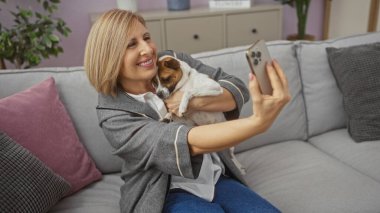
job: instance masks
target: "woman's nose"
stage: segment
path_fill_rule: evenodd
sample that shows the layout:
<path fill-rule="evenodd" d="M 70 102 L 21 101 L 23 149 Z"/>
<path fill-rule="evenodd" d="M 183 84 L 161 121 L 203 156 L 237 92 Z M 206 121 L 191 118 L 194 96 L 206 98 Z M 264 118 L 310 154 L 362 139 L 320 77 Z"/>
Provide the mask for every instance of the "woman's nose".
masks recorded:
<path fill-rule="evenodd" d="M 153 50 L 153 49 L 147 42 L 143 42 L 143 43 L 140 50 L 140 54 L 141 56 L 149 54 L 152 54 Z"/>

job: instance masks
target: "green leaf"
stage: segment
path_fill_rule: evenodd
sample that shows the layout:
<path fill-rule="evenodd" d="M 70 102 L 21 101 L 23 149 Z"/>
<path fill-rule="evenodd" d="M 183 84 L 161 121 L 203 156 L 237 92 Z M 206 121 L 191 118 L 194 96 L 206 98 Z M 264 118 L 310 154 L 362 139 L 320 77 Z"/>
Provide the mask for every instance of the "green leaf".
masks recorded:
<path fill-rule="evenodd" d="M 51 41 L 55 42 L 59 42 L 60 38 L 59 40 L 59 37 L 53 34 L 51 34 L 48 36 Z"/>
<path fill-rule="evenodd" d="M 38 46 L 37 44 L 37 49 L 43 51 L 46 49 L 45 46 L 39 44 Z"/>
<path fill-rule="evenodd" d="M 44 1 L 43 4 L 43 6 L 44 10 L 48 10 L 49 6 L 49 5 L 48 1 Z"/>
<path fill-rule="evenodd" d="M 58 7 L 54 4 L 50 6 L 51 10 L 51 13 L 54 11 L 58 10 Z"/>
<path fill-rule="evenodd" d="M 43 39 L 43 43 L 44 43 L 46 47 L 51 48 L 52 47 L 52 43 L 50 39 L 49 38 L 45 36 Z"/>
<path fill-rule="evenodd" d="M 35 12 L 36 17 L 40 19 L 42 18 L 42 14 L 38 12 Z"/>

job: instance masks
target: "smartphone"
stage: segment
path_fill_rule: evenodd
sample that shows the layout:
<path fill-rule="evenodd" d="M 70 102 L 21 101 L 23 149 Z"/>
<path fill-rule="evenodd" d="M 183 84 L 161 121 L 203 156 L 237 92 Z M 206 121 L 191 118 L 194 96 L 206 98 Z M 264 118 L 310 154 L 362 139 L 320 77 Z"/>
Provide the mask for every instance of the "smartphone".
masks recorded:
<path fill-rule="evenodd" d="M 271 63 L 272 60 L 268 50 L 265 43 L 265 40 L 258 40 L 246 50 L 246 57 L 252 73 L 256 76 L 257 79 L 262 93 L 265 94 L 272 94 L 273 89 L 272 88 L 266 69 L 266 65 L 267 63 Z"/>

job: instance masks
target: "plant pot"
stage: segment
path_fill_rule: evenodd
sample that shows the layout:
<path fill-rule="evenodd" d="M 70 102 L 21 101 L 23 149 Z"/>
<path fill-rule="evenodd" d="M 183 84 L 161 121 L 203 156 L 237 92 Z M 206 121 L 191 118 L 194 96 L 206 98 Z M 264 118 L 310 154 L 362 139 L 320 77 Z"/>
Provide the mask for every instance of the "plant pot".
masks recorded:
<path fill-rule="evenodd" d="M 0 58 L 0 69 L 6 69 L 6 66 L 3 58 Z"/>
<path fill-rule="evenodd" d="M 175 11 L 186 10 L 190 9 L 190 0 L 167 0 L 167 4 L 169 12 L 170 11 Z"/>
<path fill-rule="evenodd" d="M 298 34 L 292 34 L 287 36 L 287 40 L 293 41 L 298 40 L 306 40 L 313 41 L 315 40 L 315 36 L 314 35 L 306 34 L 305 33 L 305 37 L 302 39 L 299 38 Z"/>

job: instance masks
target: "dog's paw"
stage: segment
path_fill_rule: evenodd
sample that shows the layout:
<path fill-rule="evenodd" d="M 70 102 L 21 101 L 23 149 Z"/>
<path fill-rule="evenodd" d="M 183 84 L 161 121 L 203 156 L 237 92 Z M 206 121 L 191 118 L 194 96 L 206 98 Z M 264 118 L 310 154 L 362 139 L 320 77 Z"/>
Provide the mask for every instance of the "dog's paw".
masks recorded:
<path fill-rule="evenodd" d="M 162 120 L 169 121 L 169 122 L 172 121 L 173 117 L 172 118 L 172 113 L 167 113 Z"/>
<path fill-rule="evenodd" d="M 180 105 L 179 108 L 178 113 L 178 117 L 183 117 L 187 110 L 187 106 L 183 105 Z"/>
<path fill-rule="evenodd" d="M 178 113 L 178 117 L 182 118 L 185 113 L 186 113 L 186 109 L 183 109 L 179 108 Z"/>
<path fill-rule="evenodd" d="M 179 117 L 183 117 L 187 110 L 189 102 L 193 96 L 192 91 L 186 91 L 183 95 L 180 103 L 178 111 L 178 115 Z"/>

